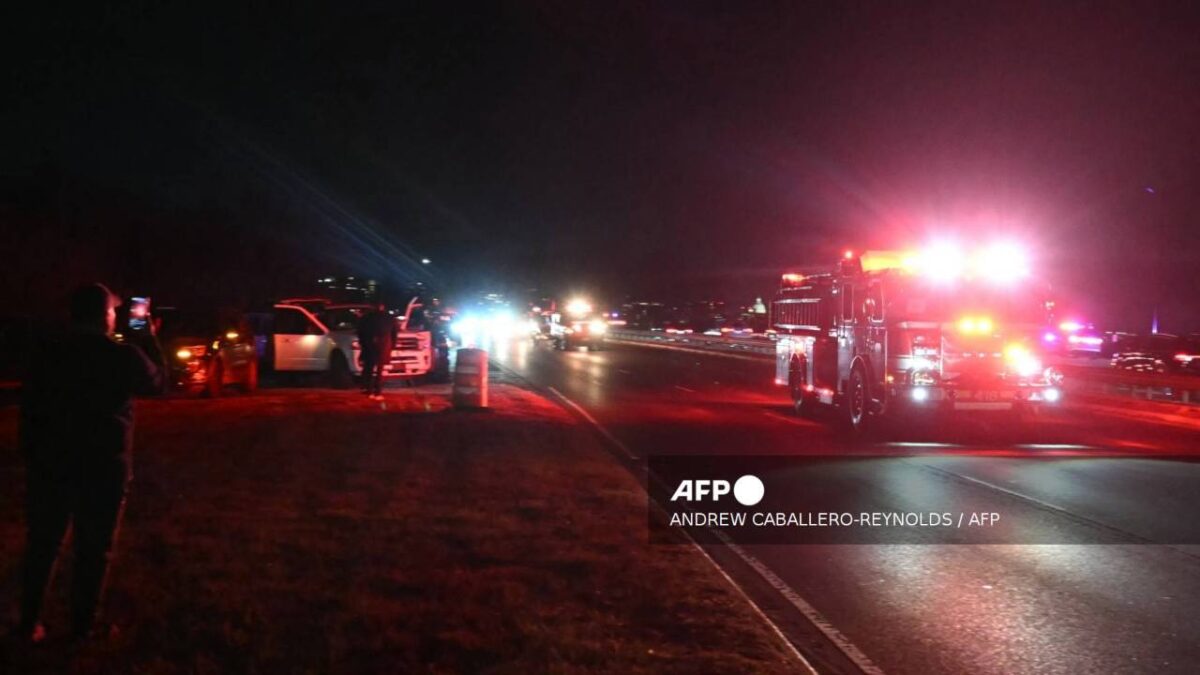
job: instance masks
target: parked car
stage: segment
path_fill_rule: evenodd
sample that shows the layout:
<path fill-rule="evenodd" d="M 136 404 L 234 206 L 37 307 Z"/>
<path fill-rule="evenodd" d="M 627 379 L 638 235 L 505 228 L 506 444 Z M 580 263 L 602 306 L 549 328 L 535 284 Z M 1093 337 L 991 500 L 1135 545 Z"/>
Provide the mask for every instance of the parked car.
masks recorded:
<path fill-rule="evenodd" d="M 243 314 L 232 311 L 184 310 L 172 307 L 159 307 L 154 310 L 154 320 L 159 321 L 158 336 L 164 350 L 170 372 L 170 383 L 172 390 L 185 393 L 203 393 L 213 397 L 220 396 L 228 385 L 236 385 L 245 391 L 253 391 L 258 388 L 259 374 L 253 331 Z"/>
<path fill-rule="evenodd" d="M 250 316 L 259 335 L 258 350 L 260 361 L 265 368 L 275 372 L 321 374 L 327 385 L 336 388 L 350 388 L 361 374 L 360 349 L 357 338 L 358 321 L 374 306 L 363 303 L 335 303 L 323 298 L 301 298 L 275 304 L 269 311 L 255 313 Z M 405 325 L 410 314 L 421 305 L 411 301 L 405 314 L 397 317 L 398 339 L 385 372 L 386 377 L 418 377 L 426 375 L 434 364 L 430 330 L 406 330 Z"/>
<path fill-rule="evenodd" d="M 397 327 L 397 339 L 384 373 L 385 377 L 419 377 L 429 374 L 438 362 L 435 353 L 431 331 L 419 317 L 423 317 L 421 304 L 414 297 L 406 307 L 404 315 L 396 317 Z M 373 305 L 360 303 L 328 304 L 319 315 L 329 328 L 330 335 L 340 350 L 349 355 L 351 371 L 355 377 L 361 375 L 360 348 L 357 337 L 358 324 L 362 317 L 373 309 Z"/>
<path fill-rule="evenodd" d="M 1110 363 L 1113 368 L 1126 371 L 1139 372 L 1200 374 L 1200 340 L 1179 337 L 1174 335 L 1159 333 L 1130 340 L 1112 355 Z"/>
<path fill-rule="evenodd" d="M 259 338 L 257 344 L 260 364 L 268 371 L 278 373 L 306 373 L 321 374 L 327 385 L 337 388 L 350 388 L 353 384 L 353 355 L 348 345 L 339 345 L 332 335 L 330 330 L 312 311 L 301 305 L 278 303 L 268 310 L 248 315 Z"/>

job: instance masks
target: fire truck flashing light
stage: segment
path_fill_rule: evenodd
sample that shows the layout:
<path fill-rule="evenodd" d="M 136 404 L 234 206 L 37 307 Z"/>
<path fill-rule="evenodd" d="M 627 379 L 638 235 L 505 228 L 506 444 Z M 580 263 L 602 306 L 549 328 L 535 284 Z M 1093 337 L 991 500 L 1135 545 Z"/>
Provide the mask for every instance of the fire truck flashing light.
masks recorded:
<path fill-rule="evenodd" d="M 968 254 L 953 243 L 943 242 L 933 244 L 920 251 L 866 251 L 859 257 L 863 271 L 897 270 L 909 274 L 918 274 L 939 282 L 949 283 L 962 278 L 977 278 L 996 283 L 1007 283 L 1027 277 L 1030 273 L 1029 257 L 1023 249 L 1015 244 L 1004 242 L 990 245 Z"/>

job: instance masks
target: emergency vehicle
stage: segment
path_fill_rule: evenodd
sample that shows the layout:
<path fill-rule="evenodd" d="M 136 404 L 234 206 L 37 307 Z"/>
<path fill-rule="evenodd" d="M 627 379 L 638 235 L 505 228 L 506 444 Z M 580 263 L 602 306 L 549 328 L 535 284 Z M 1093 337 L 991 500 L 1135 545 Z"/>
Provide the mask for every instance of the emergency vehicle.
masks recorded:
<path fill-rule="evenodd" d="M 589 351 L 604 349 L 608 325 L 606 319 L 594 311 L 591 303 L 581 299 L 575 299 L 566 303 L 562 311 L 551 312 L 549 339 L 558 350 L 574 349 L 583 346 L 588 347 Z"/>
<path fill-rule="evenodd" d="M 814 274 L 785 273 L 771 308 L 771 323 L 777 335 L 775 384 L 787 386 L 797 412 L 805 415 L 817 404 L 835 405 L 847 431 L 857 434 L 865 430 L 875 416 L 924 411 L 1031 411 L 1062 402 L 1061 374 L 1043 362 L 1046 297 L 1019 248 L 999 244 L 969 256 L 953 246 L 936 246 L 923 253 L 877 251 L 857 255 L 849 251 L 831 271 Z"/>

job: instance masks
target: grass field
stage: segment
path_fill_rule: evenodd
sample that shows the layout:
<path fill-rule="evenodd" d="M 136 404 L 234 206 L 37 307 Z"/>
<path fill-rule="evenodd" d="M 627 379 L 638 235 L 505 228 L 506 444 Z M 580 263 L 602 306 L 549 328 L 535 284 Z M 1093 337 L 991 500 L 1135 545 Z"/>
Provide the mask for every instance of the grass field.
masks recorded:
<path fill-rule="evenodd" d="M 795 668 L 779 642 L 707 562 L 688 546 L 651 546 L 646 543 L 645 498 L 638 483 L 600 448 L 589 431 L 551 403 L 513 385 L 496 386 L 489 413 L 455 413 L 438 391 L 402 390 L 391 393 L 385 409 L 353 393 L 295 389 L 214 400 L 155 400 L 140 402 L 135 478 L 111 582 L 106 616 L 122 629 L 117 640 L 71 653 L 54 644 L 32 651 L 8 649 L 0 664 L 13 672 L 206 673 L 597 672 L 783 672 Z M 21 475 L 15 449 L 15 408 L 0 408 L 0 599 L 14 603 L 21 538 Z M 65 567 L 48 599 L 47 628 L 61 634 L 65 611 Z"/>

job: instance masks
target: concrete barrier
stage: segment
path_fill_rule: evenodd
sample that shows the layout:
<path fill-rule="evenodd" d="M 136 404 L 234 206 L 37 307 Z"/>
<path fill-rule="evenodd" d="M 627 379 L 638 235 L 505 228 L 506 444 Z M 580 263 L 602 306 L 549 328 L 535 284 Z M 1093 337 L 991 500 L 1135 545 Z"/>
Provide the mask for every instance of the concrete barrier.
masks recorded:
<path fill-rule="evenodd" d="M 482 409 L 488 407 L 488 354 L 485 350 L 470 348 L 457 349 L 452 390 L 452 403 L 455 408 L 466 409 Z"/>

